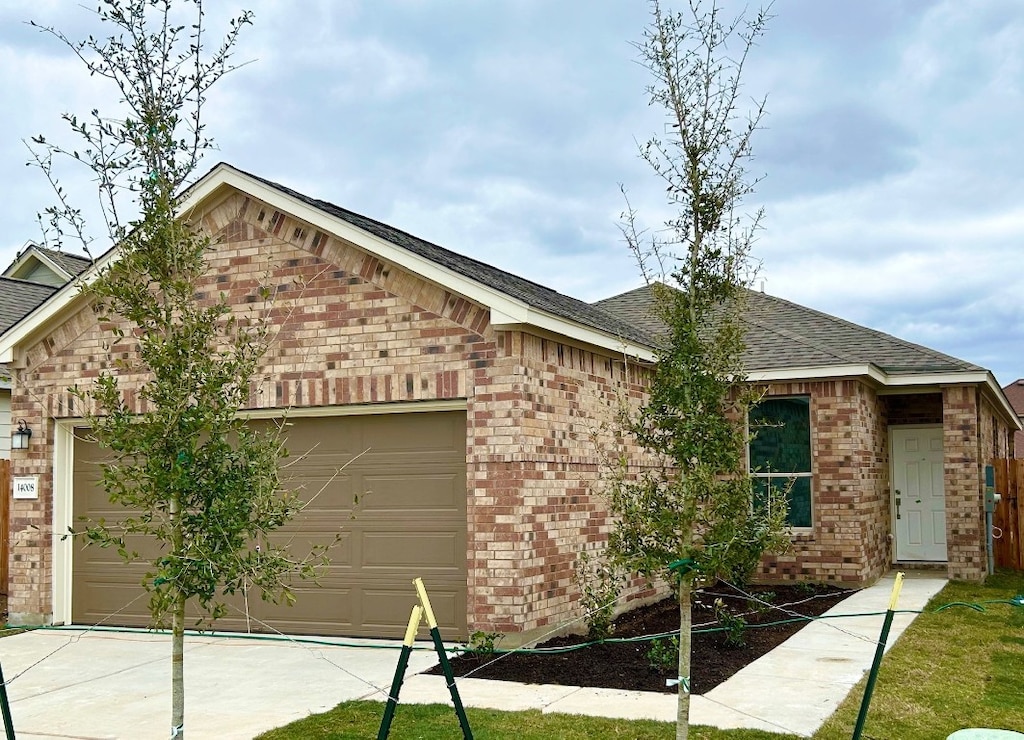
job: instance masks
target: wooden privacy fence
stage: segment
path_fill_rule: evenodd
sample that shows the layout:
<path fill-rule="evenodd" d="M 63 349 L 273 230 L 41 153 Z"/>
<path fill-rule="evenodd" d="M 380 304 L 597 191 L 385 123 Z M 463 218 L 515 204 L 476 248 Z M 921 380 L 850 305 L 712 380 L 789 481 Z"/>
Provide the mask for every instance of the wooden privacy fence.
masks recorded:
<path fill-rule="evenodd" d="M 996 506 L 993 518 L 994 532 L 998 537 L 993 543 L 995 566 L 1024 571 L 1024 510 L 1021 499 L 1024 498 L 1024 459 L 997 459 L 992 462 L 995 473 L 995 491 L 1001 495 L 1001 500 Z"/>
<path fill-rule="evenodd" d="M 11 468 L 10 460 L 0 458 L 0 594 L 6 595 L 8 591 L 8 572 L 10 529 L 10 503 L 12 495 Z"/>

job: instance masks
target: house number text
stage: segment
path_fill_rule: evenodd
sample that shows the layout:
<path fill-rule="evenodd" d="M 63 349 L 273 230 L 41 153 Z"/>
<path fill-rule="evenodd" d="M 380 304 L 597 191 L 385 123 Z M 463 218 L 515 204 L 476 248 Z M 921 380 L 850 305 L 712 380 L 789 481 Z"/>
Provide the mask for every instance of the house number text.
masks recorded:
<path fill-rule="evenodd" d="M 38 499 L 38 476 L 28 476 L 26 477 L 13 477 L 13 499 Z"/>

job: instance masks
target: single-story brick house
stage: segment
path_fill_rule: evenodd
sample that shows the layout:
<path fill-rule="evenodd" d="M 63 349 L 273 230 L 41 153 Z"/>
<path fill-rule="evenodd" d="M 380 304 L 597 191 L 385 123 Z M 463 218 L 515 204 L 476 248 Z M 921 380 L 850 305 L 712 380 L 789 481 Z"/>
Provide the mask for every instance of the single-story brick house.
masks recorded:
<path fill-rule="evenodd" d="M 316 541 L 340 531 L 345 535 L 319 585 L 301 586 L 293 609 L 250 603 L 250 614 L 284 631 L 375 636 L 400 634 L 414 599 L 410 580 L 422 575 L 449 638 L 481 629 L 523 634 L 553 627 L 577 614 L 572 571 L 577 552 L 600 544 L 608 527 L 601 499 L 591 493 L 600 461 L 590 437 L 619 393 L 641 398 L 644 378 L 655 356 L 641 291 L 592 306 L 364 217 L 221 163 L 191 188 L 182 212 L 219 239 L 210 259 L 209 293 L 225 293 L 239 310 L 258 310 L 257 288 L 269 284 L 276 298 L 271 318 L 276 336 L 247 412 L 255 419 L 290 418 L 289 449 L 302 455 L 287 469 L 292 483 L 317 497 L 293 528 L 296 542 Z M 1003 456 L 1016 418 L 990 372 L 766 295 L 752 294 L 750 374 L 769 385 L 774 410 L 800 429 L 779 444 L 803 446 L 808 469 L 785 470 L 806 493 L 794 532 L 794 551 L 765 562 L 765 578 L 871 583 L 898 559 L 943 562 L 954 577 L 979 578 L 985 570 L 980 465 L 991 455 Z M 113 514 L 95 482 L 98 452 L 78 433 L 82 420 L 66 388 L 96 376 L 115 358 L 131 357 L 132 344 L 111 342 L 74 286 L 66 286 L 0 338 L 0 359 L 16 373 L 11 408 L 34 428 L 31 449 L 13 453 L 14 475 L 36 480 L 36 497 L 12 499 L 9 612 L 21 622 L 140 624 L 146 621 L 138 584 L 145 568 L 125 567 L 106 551 L 82 548 L 61 536 L 78 517 Z M 918 548 L 921 527 L 894 526 L 895 488 L 903 490 L 899 522 L 928 520 L 928 541 Z M 218 626 L 243 628 L 246 616 L 239 610 Z M 350 513 L 354 493 L 364 494 L 355 519 Z M 916 443 L 924 461 L 909 453 Z"/>

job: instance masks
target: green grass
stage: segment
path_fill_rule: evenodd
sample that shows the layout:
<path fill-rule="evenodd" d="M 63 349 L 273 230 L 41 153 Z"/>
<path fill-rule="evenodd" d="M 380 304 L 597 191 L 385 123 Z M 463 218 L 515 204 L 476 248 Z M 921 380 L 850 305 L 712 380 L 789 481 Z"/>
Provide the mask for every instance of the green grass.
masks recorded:
<path fill-rule="evenodd" d="M 630 721 L 557 714 L 543 714 L 537 710 L 514 712 L 468 708 L 467 713 L 475 740 L 591 740 L 595 738 L 613 738 L 621 740 L 665 740 L 675 737 L 675 724 L 652 721 Z M 303 719 L 259 736 L 259 740 L 363 740 L 376 737 L 384 705 L 378 702 L 347 702 L 328 712 Z M 451 740 L 462 736 L 452 707 L 440 705 L 402 705 L 398 708 L 390 736 L 391 740 Z M 696 740 L 786 740 L 795 737 L 750 730 L 726 731 L 700 727 L 692 729 L 690 737 Z"/>
<path fill-rule="evenodd" d="M 919 616 L 883 660 L 863 734 L 865 738 L 898 738 L 902 740 L 932 740 L 944 738 L 960 728 L 977 727 L 1024 730 L 1024 608 L 1005 605 L 987 605 L 984 613 L 958 607 Z M 1001 573 L 989 578 L 985 585 L 952 582 L 931 601 L 931 607 L 956 601 L 969 602 L 1011 598 L 1024 592 L 1024 573 Z M 846 740 L 855 724 L 865 681 L 860 683 L 815 737 L 819 740 Z"/>
<path fill-rule="evenodd" d="M 984 614 L 967 608 L 952 608 L 919 616 L 884 659 L 863 735 L 865 739 L 940 740 L 958 729 L 972 726 L 1024 730 L 1024 608 L 998 604 L 986 606 Z M 673 723 L 617 720 L 554 714 L 467 709 L 476 740 L 530 740 L 612 738 L 627 740 L 666 740 L 675 736 Z M 351 740 L 376 737 L 383 709 L 379 702 L 348 702 L 326 713 L 308 717 L 260 736 L 260 740 Z M 390 737 L 394 740 L 446 740 L 462 737 L 452 707 L 441 705 L 402 705 L 398 708 Z M 1001 573 L 989 579 L 986 584 L 951 583 L 932 600 L 931 607 L 956 601 L 967 602 L 1008 599 L 1024 592 L 1024 573 Z M 863 680 L 816 735 L 816 740 L 845 740 L 851 736 L 864 690 Z M 784 740 L 795 737 L 750 730 L 721 730 L 695 726 L 689 735 L 696 740 Z"/>

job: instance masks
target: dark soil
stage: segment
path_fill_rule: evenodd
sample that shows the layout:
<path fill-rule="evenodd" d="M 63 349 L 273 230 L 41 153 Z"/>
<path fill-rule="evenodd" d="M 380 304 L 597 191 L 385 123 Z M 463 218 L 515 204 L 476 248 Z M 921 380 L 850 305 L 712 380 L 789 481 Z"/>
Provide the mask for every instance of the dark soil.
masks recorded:
<path fill-rule="evenodd" d="M 823 585 L 777 586 L 752 586 L 746 590 L 778 608 L 770 608 L 752 602 L 730 587 L 720 584 L 698 591 L 694 598 L 691 675 L 692 694 L 704 694 L 802 628 L 808 622 L 801 620 L 763 627 L 755 626 L 794 619 L 794 614 L 817 617 L 852 593 Z M 515 652 L 501 657 L 493 654 L 468 654 L 451 661 L 455 675 L 521 682 L 609 688 L 674 693 L 679 690 L 674 686 L 666 686 L 666 679 L 676 677 L 674 651 L 669 652 L 670 665 L 653 666 L 648 656 L 652 642 L 607 642 L 564 653 L 541 655 Z M 640 637 L 679 630 L 678 604 L 671 598 L 629 612 L 616 619 L 613 638 Z M 698 630 L 724 626 L 716 615 L 715 602 L 720 599 L 719 610 L 746 620 L 746 627 L 733 633 L 731 642 L 728 631 L 702 632 Z M 552 639 L 538 646 L 544 648 L 569 646 L 586 642 L 586 636 L 566 636 Z M 666 639 L 658 643 L 659 647 L 668 647 Z M 436 666 L 430 673 L 441 673 Z"/>

